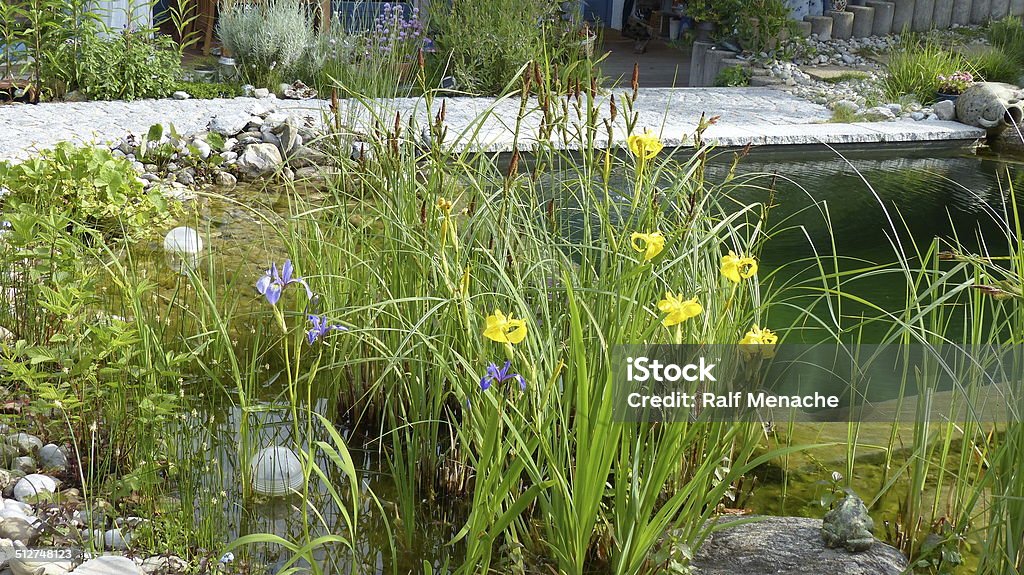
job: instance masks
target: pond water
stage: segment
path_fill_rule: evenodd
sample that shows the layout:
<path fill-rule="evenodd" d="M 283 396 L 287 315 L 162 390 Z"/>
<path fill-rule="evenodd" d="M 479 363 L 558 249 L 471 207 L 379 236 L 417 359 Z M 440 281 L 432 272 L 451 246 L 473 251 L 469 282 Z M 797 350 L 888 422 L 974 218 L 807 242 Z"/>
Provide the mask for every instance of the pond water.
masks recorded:
<path fill-rule="evenodd" d="M 855 154 L 845 158 L 825 149 L 793 156 L 753 153 L 739 165 L 740 180 L 758 184 L 764 189 L 740 188 L 734 195 L 740 201 L 763 201 L 771 194 L 773 206 L 770 217 L 775 229 L 760 256 L 763 276 L 776 272 L 775 281 L 798 280 L 809 275 L 801 261 L 817 254 L 836 254 L 839 271 L 895 262 L 894 245 L 912 255 L 914 246 L 926 247 L 935 239 L 957 238 L 964 246 L 997 254 L 1006 251 L 1006 241 L 996 221 L 1004 217 L 1007 178 L 1015 180 L 1018 189 L 1024 189 L 1024 165 L 968 152 Z M 205 475 L 206 493 L 223 493 L 225 540 L 244 533 L 271 532 L 287 537 L 301 534 L 303 517 L 297 500 L 284 499 L 246 506 L 240 503 L 237 456 L 238 430 L 243 415 L 235 408 L 199 415 L 215 423 L 212 435 L 202 440 L 210 444 L 214 472 Z M 775 468 L 761 475 L 752 496 L 742 503 L 759 513 L 821 515 L 825 511 L 816 503 L 822 488 L 817 483 L 831 470 L 845 468 L 845 448 L 795 460 L 786 485 Z M 246 263 L 236 272 L 244 278 L 256 278 L 276 251 L 272 234 L 264 234 L 274 221 L 257 222 L 238 206 L 210 201 L 200 217 L 216 252 Z M 465 516 L 457 503 L 443 509 L 436 506 L 420 509 L 413 547 L 398 548 L 399 573 L 421 572 L 424 559 L 440 566 L 453 551 L 445 545 L 458 531 Z M 357 543 L 362 573 L 391 573 L 389 535 L 376 504 L 367 494 L 362 506 L 361 530 Z M 393 486 L 374 451 L 355 451 L 354 455 L 365 474 L 362 488 L 373 490 L 387 519 L 405 521 L 397 512 Z M 265 410 L 249 417 L 264 417 L 259 445 L 289 443 L 288 409 L 271 401 L 281 387 L 274 384 L 275 375 L 267 373 Z M 904 284 L 879 276 L 846 287 L 861 297 L 889 309 L 899 309 L 905 304 Z M 842 441 L 847 430 L 845 424 L 820 424 L 795 430 L 796 440 L 817 441 L 830 436 Z M 313 494 L 311 502 L 325 524 L 342 530 L 340 513 L 323 491 Z M 855 487 L 869 493 L 878 487 L 881 463 L 860 465 Z M 788 326 L 798 318 L 796 310 L 779 306 L 768 320 L 769 326 Z M 273 206 L 275 198 L 244 190 L 241 202 L 259 201 Z M 728 172 L 727 162 L 712 164 L 707 177 L 716 182 Z M 889 427 L 864 430 L 865 438 L 877 437 L 881 445 Z M 274 549 L 262 550 L 272 573 L 279 562 Z M 328 572 L 343 572 L 344 566 L 337 565 Z M 820 333 L 797 337 L 820 338 Z M 330 410 L 322 400 L 317 408 Z M 239 279 L 243 289 L 251 282 Z M 843 312 L 856 314 L 852 306 Z"/>

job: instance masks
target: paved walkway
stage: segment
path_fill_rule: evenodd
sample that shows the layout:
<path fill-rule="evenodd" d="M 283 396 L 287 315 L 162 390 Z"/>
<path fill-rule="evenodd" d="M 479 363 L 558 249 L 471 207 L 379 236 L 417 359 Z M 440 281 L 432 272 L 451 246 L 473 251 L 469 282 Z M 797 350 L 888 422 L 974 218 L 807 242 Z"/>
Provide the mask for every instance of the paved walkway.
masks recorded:
<path fill-rule="evenodd" d="M 855 144 L 934 141 L 972 141 L 984 136 L 984 131 L 953 122 L 911 121 L 847 124 L 827 123 L 832 114 L 823 107 L 770 88 L 642 88 L 636 107 L 638 128 L 659 131 L 666 146 L 688 145 L 702 112 L 721 119 L 705 133 L 705 138 L 721 146 L 813 144 Z M 116 141 L 130 132 L 142 135 L 153 123 L 173 124 L 180 134 L 204 130 L 212 117 L 240 117 L 273 109 L 306 116 L 311 124 L 323 124 L 327 101 L 284 101 L 272 99 L 237 98 L 210 100 L 150 100 L 129 102 L 48 103 L 36 105 L 0 105 L 0 160 L 26 158 L 34 148 L 50 147 L 62 140 L 99 142 Z M 455 149 L 480 148 L 490 151 L 511 151 L 520 103 L 518 99 L 462 98 L 447 100 L 447 145 Z M 393 126 L 396 111 L 400 112 L 404 122 L 415 116 L 418 126 L 426 126 L 442 104 L 435 99 L 429 112 L 423 99 L 408 98 L 375 102 L 373 114 L 355 101 L 342 106 L 346 125 L 365 132 L 379 117 L 379 125 Z M 541 112 L 532 101 L 520 125 L 519 149 L 530 150 L 536 143 L 541 123 Z M 618 110 L 613 145 L 625 144 L 623 92 L 615 91 Z M 568 129 L 551 136 L 556 145 L 567 148 L 578 148 L 574 135 L 576 121 L 570 121 Z M 602 119 L 609 116 L 608 94 L 597 99 Z M 597 146 L 608 145 L 607 136 L 602 128 L 595 138 Z M 566 107 L 575 120 L 574 99 Z"/>
<path fill-rule="evenodd" d="M 689 46 L 681 47 L 671 46 L 661 39 L 655 39 L 650 42 L 645 53 L 637 55 L 634 51 L 635 40 L 622 37 L 618 31 L 606 28 L 603 32 L 603 42 L 596 54 L 603 57 L 598 67 L 605 78 L 605 86 L 629 87 L 635 63 L 639 69 L 638 84 L 644 88 L 685 87 L 689 85 L 689 77 L 691 50 Z"/>

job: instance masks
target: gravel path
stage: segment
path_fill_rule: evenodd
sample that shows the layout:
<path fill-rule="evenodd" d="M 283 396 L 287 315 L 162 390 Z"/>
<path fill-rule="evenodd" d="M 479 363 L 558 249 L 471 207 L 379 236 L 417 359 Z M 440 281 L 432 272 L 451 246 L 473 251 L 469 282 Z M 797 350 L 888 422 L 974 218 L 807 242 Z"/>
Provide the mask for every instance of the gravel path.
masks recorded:
<path fill-rule="evenodd" d="M 824 107 L 771 88 L 642 88 L 636 108 L 639 128 L 658 130 L 667 146 L 686 145 L 702 113 L 722 117 L 705 135 L 708 140 L 727 146 L 829 143 L 836 144 L 949 140 L 977 140 L 984 132 L 953 122 L 922 122 L 902 121 L 853 124 L 826 124 L 832 114 Z M 171 124 L 182 134 L 205 130 L 212 117 L 245 117 L 255 109 L 271 109 L 306 116 L 312 124 L 321 124 L 328 102 L 317 100 L 293 101 L 272 99 L 237 98 L 205 100 L 147 100 L 132 102 L 47 103 L 36 105 L 17 104 L 0 106 L 0 160 L 25 159 L 36 149 L 50 147 L 61 141 L 96 142 L 115 141 L 130 133 L 142 134 L 154 123 Z M 445 144 L 462 149 L 471 138 L 476 146 L 490 151 L 511 150 L 519 103 L 519 99 L 461 98 L 448 99 L 446 123 L 449 129 Z M 400 111 L 405 120 L 414 114 L 418 126 L 424 126 L 441 105 L 437 100 L 428 115 L 424 99 L 398 99 L 374 102 L 383 126 L 393 126 L 395 111 Z M 540 122 L 540 112 L 534 108 L 523 120 L 518 146 L 528 150 L 535 144 Z M 348 125 L 364 131 L 374 123 L 363 104 L 342 105 Z M 614 145 L 622 145 L 625 134 L 622 92 L 617 94 L 619 109 Z M 603 118 L 609 115 L 608 94 L 598 98 Z M 602 129 L 596 139 L 598 145 L 608 145 Z M 576 115 L 570 103 L 569 113 Z"/>

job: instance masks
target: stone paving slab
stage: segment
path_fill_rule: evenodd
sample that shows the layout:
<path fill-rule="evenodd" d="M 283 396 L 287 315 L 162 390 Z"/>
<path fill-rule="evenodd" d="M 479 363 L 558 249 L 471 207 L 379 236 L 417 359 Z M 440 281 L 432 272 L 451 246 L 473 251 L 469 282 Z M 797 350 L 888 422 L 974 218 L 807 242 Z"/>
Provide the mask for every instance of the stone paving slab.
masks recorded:
<path fill-rule="evenodd" d="M 705 134 L 705 140 L 723 146 L 811 144 L 856 144 L 939 141 L 969 143 L 984 137 L 984 131 L 953 122 L 911 121 L 847 124 L 827 123 L 832 114 L 824 107 L 769 88 L 642 88 L 635 108 L 637 129 L 651 129 L 660 134 L 666 146 L 691 145 L 692 135 L 702 114 L 720 118 Z M 305 116 L 311 125 L 323 126 L 330 103 L 320 100 L 295 101 L 270 99 L 237 98 L 205 100 L 145 100 L 133 102 L 104 102 L 21 104 L 0 106 L 0 160 L 27 158 L 34 149 L 51 147 L 60 141 L 93 142 L 117 141 L 128 133 L 142 134 L 155 122 L 173 126 L 182 135 L 204 130 L 214 116 L 247 114 L 269 109 Z M 529 101 L 525 115 L 519 119 L 520 101 L 518 97 L 503 98 L 450 98 L 446 103 L 447 146 L 458 151 L 470 148 L 491 151 L 531 150 L 537 145 L 543 116 L 535 100 Z M 441 107 L 441 99 L 404 98 L 366 102 L 342 101 L 342 123 L 355 132 L 369 132 L 374 125 L 392 126 L 397 112 L 416 138 Z M 613 127 L 612 145 L 623 146 L 626 138 L 625 90 L 601 94 L 595 102 L 600 112 L 599 126 L 610 116 L 609 97 L 614 96 L 619 108 Z M 552 135 L 550 144 L 567 149 L 581 148 L 577 103 L 573 98 L 555 107 L 569 113 L 570 121 Z M 593 137 L 596 146 L 608 146 L 608 133 L 602 128 Z M 513 137 L 518 122 L 520 138 Z"/>

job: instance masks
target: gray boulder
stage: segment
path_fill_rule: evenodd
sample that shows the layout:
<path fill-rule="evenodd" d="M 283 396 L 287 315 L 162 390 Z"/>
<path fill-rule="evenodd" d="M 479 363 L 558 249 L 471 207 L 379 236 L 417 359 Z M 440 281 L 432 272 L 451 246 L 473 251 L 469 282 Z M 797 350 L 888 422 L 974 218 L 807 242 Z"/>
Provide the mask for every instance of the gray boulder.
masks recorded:
<path fill-rule="evenodd" d="M 283 162 L 279 149 L 276 145 L 269 143 L 256 143 L 248 146 L 238 160 L 238 167 L 244 174 L 250 177 L 259 177 L 269 175 L 273 173 L 280 167 Z"/>
<path fill-rule="evenodd" d="M 15 446 L 21 455 L 30 455 L 43 446 L 43 442 L 38 437 L 25 433 L 18 433 L 7 436 L 7 441 L 9 444 Z"/>
<path fill-rule="evenodd" d="M 88 560 L 69 573 L 75 575 L 141 575 L 143 572 L 132 560 L 125 557 L 117 556 L 101 556 Z"/>
<path fill-rule="evenodd" d="M 932 107 L 933 113 L 937 115 L 940 120 L 948 121 L 955 120 L 957 116 L 955 103 L 947 100 L 948 101 L 940 101 L 935 103 Z"/>
<path fill-rule="evenodd" d="M 797 575 L 900 575 L 908 566 L 907 560 L 897 549 L 877 541 L 868 551 L 853 554 L 841 549 L 829 549 L 821 538 L 822 521 L 817 519 L 788 517 L 766 517 L 754 522 L 722 529 L 712 534 L 697 552 L 692 564 L 694 575 L 755 575 L 774 574 Z"/>
<path fill-rule="evenodd" d="M 68 462 L 68 457 L 65 449 L 54 444 L 48 444 L 39 449 L 39 464 L 46 469 L 53 469 L 63 471 L 67 468 Z"/>
<path fill-rule="evenodd" d="M 214 132 L 225 137 L 233 136 L 243 131 L 250 120 L 250 115 L 245 112 L 238 111 L 236 112 L 226 112 L 213 117 L 209 124 L 209 131 Z"/>
<path fill-rule="evenodd" d="M 1019 154 L 1024 154 L 1024 125 L 1018 125 L 1004 131 L 992 145 L 1001 151 Z"/>
<path fill-rule="evenodd" d="M 0 538 L 14 541 L 18 541 L 28 546 L 34 545 L 38 539 L 40 534 L 26 519 L 19 517 L 7 517 L 0 520 Z"/>

